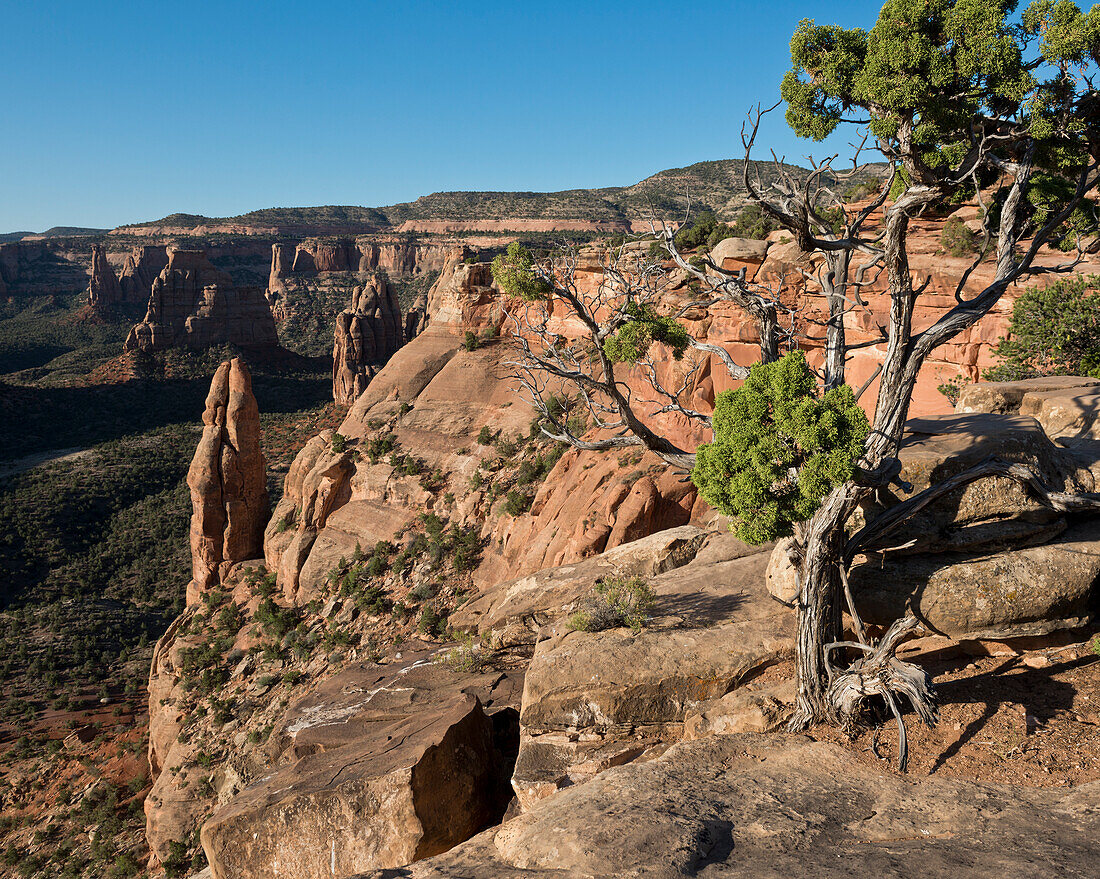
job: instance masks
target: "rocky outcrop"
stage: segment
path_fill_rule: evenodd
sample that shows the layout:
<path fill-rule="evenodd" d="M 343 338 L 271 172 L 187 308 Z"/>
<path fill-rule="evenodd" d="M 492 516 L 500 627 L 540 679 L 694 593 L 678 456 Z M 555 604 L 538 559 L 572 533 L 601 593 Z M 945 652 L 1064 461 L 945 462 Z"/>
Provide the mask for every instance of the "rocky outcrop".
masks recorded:
<path fill-rule="evenodd" d="M 502 588 L 506 598 L 498 607 L 526 608 L 519 621 L 535 629 L 540 619 L 555 618 L 543 626 L 524 682 L 520 748 L 512 783 L 524 810 L 566 787 L 585 781 L 609 767 L 645 757 L 680 739 L 687 717 L 704 710 L 768 666 L 794 653 L 792 613 L 771 600 L 762 586 L 769 548 L 748 547 L 727 533 L 710 534 L 701 548 L 689 535 L 699 529 L 680 528 L 620 547 L 600 559 L 608 568 L 623 563 L 621 574 L 597 574 L 597 559 L 536 575 L 530 588 L 518 583 Z M 596 576 L 623 576 L 651 565 L 653 559 L 665 573 L 645 577 L 656 596 L 652 620 L 637 632 L 623 626 L 594 632 L 571 630 L 568 617 L 593 591 Z M 514 642 L 515 620 L 497 612 L 503 628 L 493 639 Z M 534 583 L 547 579 L 559 581 L 558 588 L 538 588 Z M 667 551 L 653 554 L 661 537 Z M 528 594 L 526 601 L 518 601 L 517 589 Z"/>
<path fill-rule="evenodd" d="M 336 403 L 350 404 L 360 395 L 377 372 L 404 343 L 404 327 L 396 293 L 384 273 L 373 273 L 365 284 L 354 288 L 350 307 L 338 314 L 336 319 L 333 358 L 333 397 Z"/>
<path fill-rule="evenodd" d="M 366 874 L 373 879 L 439 879 L 468 876 L 520 879 L 575 877 L 800 877 L 835 879 L 857 875 L 953 877 L 971 879 L 990 877 L 1087 876 L 1095 871 L 1095 836 L 1100 830 L 1100 813 L 1093 806 L 1100 792 L 1097 781 L 1074 788 L 1035 788 L 934 777 L 916 780 L 884 771 L 880 765 L 854 760 L 847 749 L 801 736 L 745 734 L 681 743 L 654 761 L 612 768 L 590 782 L 564 790 L 552 800 L 443 854 L 405 869 Z"/>
<path fill-rule="evenodd" d="M 408 717 L 348 727 L 346 716 L 334 721 L 337 728 L 356 732 L 345 745 L 310 752 L 238 794 L 203 825 L 201 836 L 214 879 L 264 879 L 277 875 L 346 877 L 361 870 L 398 867 L 446 850 L 501 819 L 509 797 L 500 769 L 509 763 L 497 745 L 508 736 L 497 729 L 476 695 L 457 693 L 440 705 L 418 704 Z M 338 707 L 321 704 L 297 728 L 309 732 L 310 720 L 325 728 L 324 711 L 338 717 Z"/>
<path fill-rule="evenodd" d="M 100 312 L 107 312 L 116 307 L 123 300 L 123 292 L 118 279 L 108 261 L 105 248 L 95 243 L 92 247 L 92 260 L 91 275 L 87 292 L 89 306 Z"/>
<path fill-rule="evenodd" d="M 885 625 L 904 614 L 907 604 L 930 630 L 957 639 L 1001 639 L 1038 635 L 1080 627 L 1091 621 L 1094 586 L 1100 574 L 1100 518 L 1066 515 L 1042 505 L 1014 479 L 987 476 L 955 491 L 919 511 L 890 535 L 884 546 L 870 547 L 856 558 L 849 577 L 861 613 L 868 622 Z M 902 469 L 896 481 L 863 508 L 850 525 L 855 528 L 910 497 L 992 457 L 1029 466 L 1053 490 L 1074 493 L 1094 491 L 1096 480 L 1082 456 L 1053 443 L 1035 418 L 1009 414 L 965 413 L 936 419 L 913 419 L 899 454 Z M 782 543 L 774 552 L 767 573 L 768 589 L 781 601 L 794 602 L 799 581 Z M 989 393 L 985 399 L 1002 409 L 1005 396 Z M 982 397 L 976 393 L 967 398 L 972 403 Z"/>
<path fill-rule="evenodd" d="M 260 428 L 258 408 L 251 387 L 250 373 L 242 360 L 236 358 L 221 364 L 213 377 L 203 416 L 203 431 L 187 476 L 193 507 L 190 531 L 192 563 L 192 580 L 188 587 L 188 602 L 192 603 L 219 581 L 229 567 L 236 562 L 260 557 L 263 553 L 263 534 L 269 511 L 269 501 L 266 488 L 266 466 L 260 444 Z"/>
<path fill-rule="evenodd" d="M 153 352 L 176 347 L 203 348 L 218 344 L 232 344 L 257 347 L 275 346 L 277 342 L 274 320 L 267 302 L 258 288 L 236 287 L 229 275 L 216 268 L 202 251 L 177 250 L 171 253 L 168 263 L 153 283 L 144 320 L 132 328 L 125 342 L 125 349 Z"/>
<path fill-rule="evenodd" d="M 165 245 L 145 245 L 136 247 L 127 256 L 119 277 L 123 298 L 128 303 L 147 303 L 154 282 L 160 273 L 168 265 L 168 253 Z"/>

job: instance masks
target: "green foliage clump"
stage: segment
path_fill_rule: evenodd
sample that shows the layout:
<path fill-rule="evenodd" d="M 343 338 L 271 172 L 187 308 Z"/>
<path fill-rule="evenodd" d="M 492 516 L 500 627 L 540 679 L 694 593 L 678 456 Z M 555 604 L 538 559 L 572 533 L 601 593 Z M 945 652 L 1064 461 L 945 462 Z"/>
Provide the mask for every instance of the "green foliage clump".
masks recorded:
<path fill-rule="evenodd" d="M 707 243 L 709 238 L 719 225 L 715 214 L 711 211 L 702 211 L 691 225 L 683 227 L 674 235 L 674 243 L 681 252 L 694 249 Z"/>
<path fill-rule="evenodd" d="M 576 631 L 594 632 L 625 626 L 631 628 L 636 634 L 646 624 L 655 601 L 655 593 L 642 577 L 602 577 L 594 585 L 593 591 L 582 603 L 582 607 L 569 618 L 569 626 Z"/>
<path fill-rule="evenodd" d="M 963 390 L 970 381 L 966 376 L 958 375 L 940 384 L 937 388 L 938 392 L 945 396 L 952 406 L 956 406 Z"/>
<path fill-rule="evenodd" d="M 1022 123 L 1039 147 L 1039 165 L 1079 166 L 1085 157 L 1088 121 L 1071 121 L 1067 128 L 1076 141 L 1064 140 L 1064 121 L 1079 113 L 1075 103 L 1090 86 L 1090 77 L 1080 74 L 1097 61 L 1100 38 L 1100 7 L 1083 13 L 1074 3 L 1036 0 L 1017 18 L 1014 3 L 984 3 L 967 0 L 886 0 L 872 30 L 819 25 L 803 19 L 791 41 L 792 68 L 780 84 L 788 123 L 798 135 L 821 141 L 842 123 L 869 112 L 871 135 L 888 140 L 896 137 L 902 124 L 912 124 L 911 140 L 922 162 L 936 174 L 959 162 L 972 145 L 972 121 L 981 116 Z"/>
<path fill-rule="evenodd" d="M 763 240 L 773 231 L 780 228 L 777 222 L 763 211 L 759 204 L 754 203 L 746 206 L 739 213 L 727 237 L 733 237 Z"/>
<path fill-rule="evenodd" d="M 505 254 L 498 255 L 492 262 L 491 269 L 495 281 L 506 294 L 520 297 L 529 301 L 543 300 L 550 295 L 551 285 L 537 273 L 533 255 L 518 242 L 512 242 L 508 247 Z"/>
<path fill-rule="evenodd" d="M 471 352 L 476 350 L 480 347 L 481 342 L 477 334 L 472 331 L 466 330 L 465 337 L 463 345 L 466 351 Z"/>
<path fill-rule="evenodd" d="M 713 418 L 714 441 L 699 447 L 692 478 L 704 498 L 723 513 L 737 519 L 736 535 L 745 542 L 757 545 L 792 533 L 792 523 L 810 518 L 831 489 L 851 478 L 869 428 L 867 417 L 857 403 L 850 387 L 845 385 L 818 396 L 815 378 L 800 351 L 793 351 L 774 363 L 754 365 L 742 387 L 718 395 Z"/>
<path fill-rule="evenodd" d="M 504 507 L 504 512 L 511 516 L 516 517 L 526 513 L 530 508 L 533 502 L 533 495 L 513 490 L 509 490 L 506 496 L 506 501 Z"/>
<path fill-rule="evenodd" d="M 435 658 L 436 662 L 449 667 L 456 671 L 471 673 L 482 672 L 488 663 L 486 652 L 470 633 L 459 636 L 458 642 L 455 646 L 444 651 Z"/>
<path fill-rule="evenodd" d="M 333 434 L 331 442 L 332 450 L 335 453 L 341 453 L 347 449 L 347 438 L 338 432 L 337 432 Z"/>
<path fill-rule="evenodd" d="M 492 443 L 494 438 L 493 431 L 487 426 L 483 426 L 478 433 L 476 441 L 480 445 L 488 445 Z"/>
<path fill-rule="evenodd" d="M 977 252 L 978 248 L 976 235 L 964 222 L 956 217 L 949 217 L 942 229 L 940 239 L 941 246 L 946 253 L 955 257 L 963 257 L 971 255 Z"/>
<path fill-rule="evenodd" d="M 605 339 L 603 347 L 605 355 L 613 362 L 634 363 L 644 357 L 653 343 L 663 344 L 670 348 L 674 359 L 679 361 L 690 344 L 690 338 L 683 326 L 671 318 L 659 315 L 649 304 L 632 302 L 626 304 L 623 310 L 630 319 L 615 333 Z"/>
<path fill-rule="evenodd" d="M 1085 375 L 1100 378 L 1100 276 L 1078 276 L 1059 280 L 1047 287 L 1028 290 L 1015 301 L 1007 335 L 999 340 L 992 352 L 1003 361 L 983 374 L 984 379 L 992 381 L 1008 381 L 1047 375 Z"/>

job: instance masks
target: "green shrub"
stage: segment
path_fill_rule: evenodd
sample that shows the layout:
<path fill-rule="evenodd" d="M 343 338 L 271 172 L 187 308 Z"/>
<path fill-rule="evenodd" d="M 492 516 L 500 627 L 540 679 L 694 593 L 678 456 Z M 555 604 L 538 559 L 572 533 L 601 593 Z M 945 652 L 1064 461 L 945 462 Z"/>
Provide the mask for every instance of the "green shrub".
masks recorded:
<path fill-rule="evenodd" d="M 437 655 L 435 661 L 440 664 L 445 665 L 457 671 L 468 673 L 474 673 L 481 672 L 489 662 L 486 653 L 472 635 L 467 633 L 459 637 L 459 643 Z"/>
<path fill-rule="evenodd" d="M 570 617 L 569 624 L 574 630 L 590 632 L 625 626 L 630 627 L 635 633 L 639 632 L 649 619 L 649 614 L 655 602 L 655 594 L 642 577 L 604 577 L 596 582 L 592 593 L 583 601 L 580 609 Z"/>
<path fill-rule="evenodd" d="M 464 347 L 466 351 L 471 352 L 477 350 L 480 346 L 480 341 L 477 335 L 472 331 L 467 330 L 465 333 Z"/>
<path fill-rule="evenodd" d="M 680 360 L 690 343 L 690 339 L 685 328 L 672 318 L 661 316 L 650 305 L 628 302 L 623 310 L 631 319 L 615 333 L 607 337 L 603 346 L 605 355 L 614 362 L 634 363 L 645 356 L 653 343 L 665 344 L 671 351 L 674 359 Z"/>
<path fill-rule="evenodd" d="M 483 426 L 480 430 L 477 437 L 477 444 L 485 446 L 491 444 L 495 436 L 488 426 Z"/>
<path fill-rule="evenodd" d="M 331 442 L 332 451 L 336 453 L 341 453 L 345 451 L 347 447 L 347 438 L 338 432 L 333 434 Z"/>
<path fill-rule="evenodd" d="M 507 494 L 504 508 L 504 512 L 511 516 L 516 517 L 526 513 L 530 508 L 533 502 L 533 495 L 519 492 L 511 489 Z"/>
<path fill-rule="evenodd" d="M 832 488 L 851 478 L 870 426 L 847 384 L 818 396 L 815 377 L 800 351 L 794 351 L 774 363 L 753 365 L 748 378 L 739 389 L 718 394 L 713 418 L 714 440 L 699 447 L 691 477 L 704 499 L 737 522 L 736 535 L 745 542 L 757 545 L 793 533 L 793 523 L 810 518 Z"/>
<path fill-rule="evenodd" d="M 419 632 L 435 637 L 439 636 L 443 633 L 446 623 L 446 616 L 441 614 L 434 605 L 429 604 L 425 606 L 421 613 L 420 619 L 417 627 Z"/>
<path fill-rule="evenodd" d="M 984 379 L 994 381 L 1006 381 L 1046 375 L 1085 375 L 1100 378 L 1100 276 L 1078 276 L 1059 280 L 1047 287 L 1030 289 L 1015 301 L 1007 335 L 998 341 L 992 352 L 1003 361 L 983 374 Z"/>
<path fill-rule="evenodd" d="M 945 223 L 941 232 L 940 242 L 943 249 L 947 254 L 956 257 L 964 257 L 978 252 L 977 236 L 964 222 L 955 217 L 950 217 Z"/>
<path fill-rule="evenodd" d="M 937 386 L 937 390 L 948 399 L 952 406 L 957 405 L 959 399 L 962 391 L 971 381 L 965 376 L 958 375 Z"/>

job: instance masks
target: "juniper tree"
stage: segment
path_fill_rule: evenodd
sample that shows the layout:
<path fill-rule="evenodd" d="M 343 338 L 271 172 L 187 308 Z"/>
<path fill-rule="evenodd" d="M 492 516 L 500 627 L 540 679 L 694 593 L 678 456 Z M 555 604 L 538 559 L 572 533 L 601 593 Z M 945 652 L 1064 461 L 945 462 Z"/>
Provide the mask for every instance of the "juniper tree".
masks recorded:
<path fill-rule="evenodd" d="M 1026 483 L 1047 504 L 1064 509 L 1093 508 L 1100 501 L 1051 494 L 1027 468 L 989 461 L 895 506 L 852 536 L 845 529 L 860 502 L 896 475 L 903 431 L 919 370 L 931 352 L 981 319 L 1015 282 L 1036 275 L 1073 272 L 1097 223 L 1092 197 L 1100 179 L 1100 97 L 1093 81 L 1100 59 L 1100 6 L 1085 12 L 1068 0 L 1037 0 L 1017 16 L 1015 4 L 996 0 L 888 0 L 870 31 L 801 21 L 791 41 L 792 66 L 779 87 L 789 126 L 800 136 L 820 141 L 844 125 L 863 132 L 849 172 L 837 172 L 831 156 L 797 179 L 777 161 L 773 184 L 762 185 L 750 159 L 765 110 L 753 113 L 743 134 L 745 191 L 769 219 L 791 233 L 803 251 L 819 256 L 820 271 L 806 277 L 807 293 L 824 299 L 824 315 L 818 324 L 786 306 L 778 290 L 747 282 L 744 272 L 725 272 L 706 257 L 685 260 L 670 228 L 653 226 L 676 265 L 700 290 L 699 298 L 670 313 L 663 298 L 670 281 L 659 263 L 626 246 L 609 250 L 598 289 L 589 292 L 577 283 L 578 255 L 568 248 L 541 263 L 516 246 L 493 265 L 498 283 L 525 303 L 512 313 L 520 352 L 516 377 L 538 408 L 565 388 L 603 432 L 581 435 L 562 418 L 542 418 L 543 432 L 582 449 L 643 446 L 694 477 L 703 494 L 734 515 L 755 510 L 764 515 L 759 531 L 744 523 L 742 535 L 753 540 L 793 532 L 790 553 L 799 575 L 797 651 L 798 698 L 792 729 L 825 719 L 849 724 L 872 696 L 881 697 L 902 726 L 901 764 L 906 763 L 900 700 L 905 699 L 926 722 L 935 720 L 935 703 L 922 671 L 893 657 L 895 649 L 919 622 L 910 614 L 895 623 L 876 646 L 867 642 L 845 577 L 856 553 L 881 544 L 912 513 L 969 481 L 994 474 Z M 978 200 L 983 222 L 976 255 L 955 286 L 955 305 L 924 330 L 914 330 L 913 311 L 929 283 L 915 280 L 908 261 L 908 232 L 913 218 L 966 198 Z M 697 340 L 672 324 L 725 300 L 743 308 L 756 327 L 762 365 L 753 375 L 719 346 Z M 872 382 L 855 391 L 846 387 L 846 364 L 855 348 L 876 342 L 884 347 L 870 429 L 854 416 L 853 405 Z M 846 337 L 845 315 L 865 306 L 863 289 L 878 281 L 890 298 L 890 315 L 879 339 L 854 344 Z M 684 402 L 705 361 L 708 354 L 735 379 L 747 380 L 743 391 L 719 397 L 713 414 L 696 411 Z M 891 171 L 866 203 L 846 204 L 838 192 L 867 168 L 859 162 L 868 147 L 885 159 Z M 711 429 L 715 438 L 697 453 L 671 442 L 652 425 L 658 414 L 677 414 Z M 674 357 L 690 351 L 675 387 L 667 387 L 653 345 L 670 347 Z M 811 382 L 793 357 L 779 358 L 796 347 L 823 347 L 825 361 Z M 626 367 L 648 379 L 656 398 L 637 400 L 624 380 Z M 792 447 L 763 467 L 761 451 L 780 437 Z M 1056 264 L 1036 264 L 1036 257 L 1049 244 L 1070 254 Z M 841 642 L 842 607 L 851 615 L 859 642 Z M 780 417 L 759 402 L 777 393 L 790 411 Z M 992 281 L 973 284 L 974 271 L 985 259 L 991 263 Z M 560 333 L 563 311 L 581 328 L 578 339 Z M 863 656 L 844 667 L 842 647 Z M 806 420 L 793 428 L 794 412 Z"/>

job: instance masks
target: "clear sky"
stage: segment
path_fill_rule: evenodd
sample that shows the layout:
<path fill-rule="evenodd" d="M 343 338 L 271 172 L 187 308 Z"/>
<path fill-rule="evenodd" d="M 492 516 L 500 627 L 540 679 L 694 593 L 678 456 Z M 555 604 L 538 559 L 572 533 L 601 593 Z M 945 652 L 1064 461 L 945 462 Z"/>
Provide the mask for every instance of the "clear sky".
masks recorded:
<path fill-rule="evenodd" d="M 767 0 L 755 2 L 426 2 L 214 2 L 158 3 L 12 0 L 0 16 L 0 231 L 41 231 L 53 225 L 112 226 L 183 212 L 224 217 L 263 207 L 335 204 L 386 205 L 438 190 L 546 190 L 631 184 L 661 169 L 741 154 L 739 132 L 746 111 L 757 102 L 773 103 L 789 60 L 789 39 L 800 18 L 869 28 L 880 3 Z M 777 112 L 761 139 L 791 160 L 843 147 L 851 135 L 824 147 L 795 139 Z"/>

